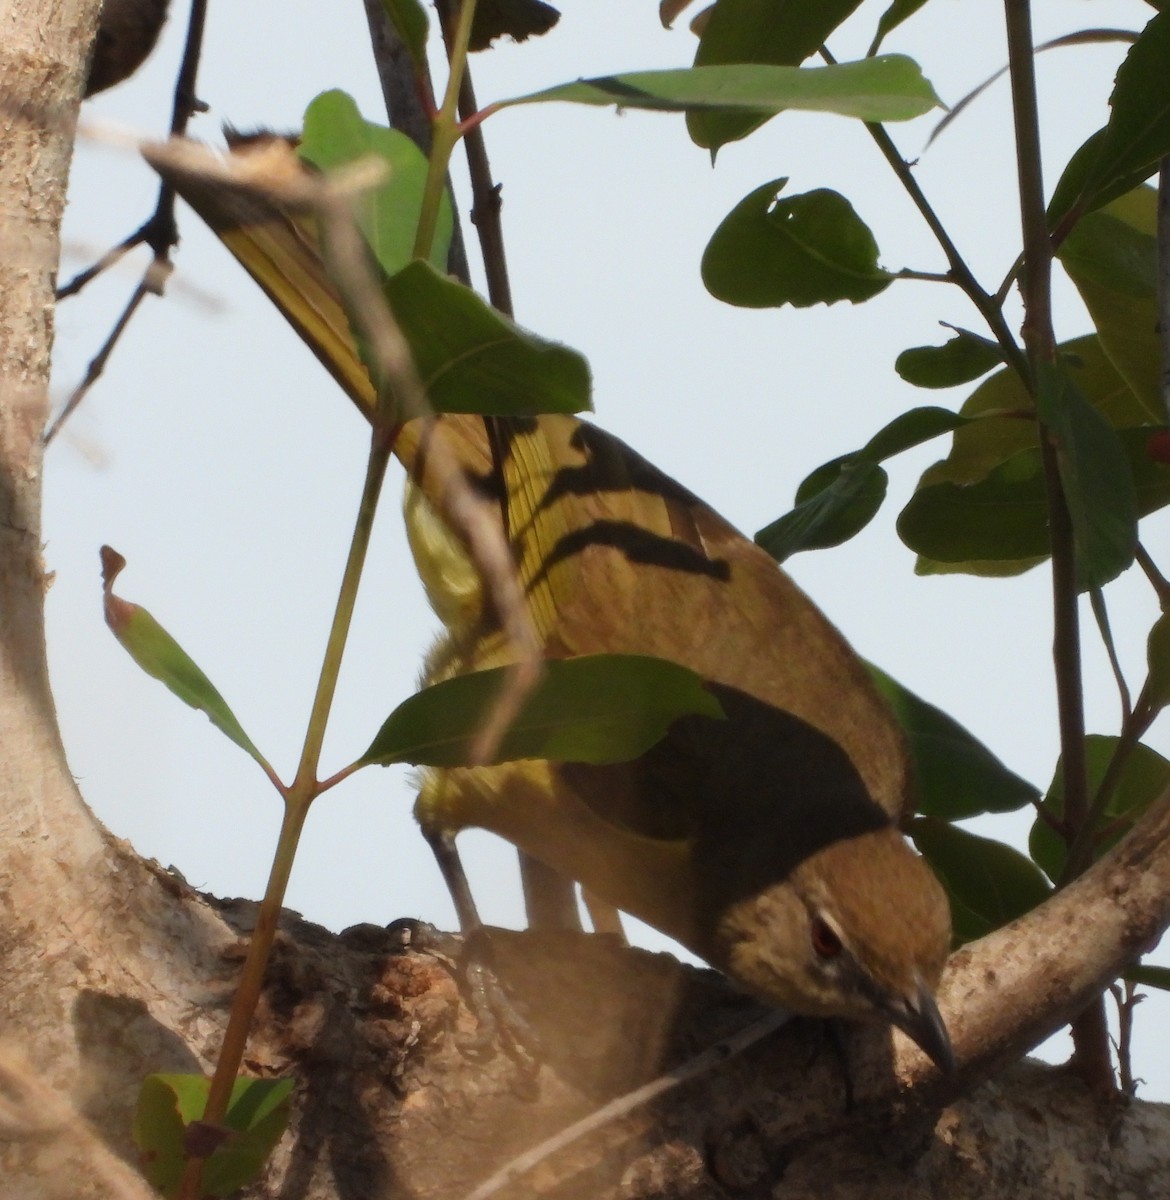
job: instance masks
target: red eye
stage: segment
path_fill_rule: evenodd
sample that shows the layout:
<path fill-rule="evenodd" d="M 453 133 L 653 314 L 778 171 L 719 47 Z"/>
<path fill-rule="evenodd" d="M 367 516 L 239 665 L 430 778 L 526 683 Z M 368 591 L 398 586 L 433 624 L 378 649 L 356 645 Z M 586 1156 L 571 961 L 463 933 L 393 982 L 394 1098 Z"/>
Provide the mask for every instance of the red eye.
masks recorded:
<path fill-rule="evenodd" d="M 822 958 L 829 959 L 834 958 L 840 954 L 843 948 L 840 938 L 827 922 L 820 918 L 813 917 L 811 925 L 811 940 L 814 951 Z"/>

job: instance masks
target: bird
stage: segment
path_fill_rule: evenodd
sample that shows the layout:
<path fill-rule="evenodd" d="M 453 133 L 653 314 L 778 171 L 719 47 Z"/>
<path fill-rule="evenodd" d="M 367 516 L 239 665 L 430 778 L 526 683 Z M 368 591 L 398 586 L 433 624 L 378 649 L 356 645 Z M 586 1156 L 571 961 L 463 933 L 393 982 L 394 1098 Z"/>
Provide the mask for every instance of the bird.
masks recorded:
<path fill-rule="evenodd" d="M 447 415 L 430 428 L 406 426 L 395 450 L 409 472 L 404 507 L 409 538 L 424 589 L 447 628 L 426 659 L 425 683 L 506 662 L 512 653 L 463 546 L 441 516 L 438 485 L 428 476 L 426 438 L 441 436 L 476 490 L 498 501 L 539 637 L 549 658 L 601 652 L 660 654 L 698 671 L 722 707 L 724 718 L 682 717 L 656 746 L 631 763 L 594 765 L 529 761 L 424 771 L 415 813 L 452 886 L 450 853 L 458 831 L 484 827 L 583 885 L 588 894 L 642 919 L 720 970 L 761 1000 L 810 1016 L 887 1021 L 905 1032 L 944 1070 L 953 1068 L 953 1050 L 933 995 L 951 944 L 950 903 L 932 871 L 904 840 L 898 824 L 911 811 L 912 787 L 902 734 L 855 652 L 776 563 L 695 496 L 605 430 L 572 416 L 495 420 L 496 462 L 484 420 Z"/>
<path fill-rule="evenodd" d="M 169 0 L 104 0 L 96 32 L 84 94 L 88 98 L 125 80 L 135 73 L 154 49 L 168 13 Z"/>
<path fill-rule="evenodd" d="M 646 654 L 671 659 L 697 673 L 720 702 L 725 718 L 682 717 L 659 744 L 632 763 L 604 766 L 526 760 L 485 767 L 424 770 L 414 814 L 437 855 L 462 920 L 474 911 L 453 847 L 459 831 L 473 826 L 487 828 L 581 885 L 590 894 L 668 934 L 762 1001 L 810 1016 L 886 1022 L 904 1031 L 944 1072 L 954 1068 L 953 1048 L 934 995 L 951 945 L 950 909 L 945 890 L 900 832 L 913 810 L 913 782 L 903 733 L 857 653 L 772 558 L 691 492 L 597 424 L 560 414 L 505 418 L 450 413 L 402 425 L 393 450 L 407 472 L 406 523 L 420 578 L 446 629 L 426 658 L 423 682 L 504 664 L 515 655 L 445 510 L 452 463 L 485 499 L 513 553 L 519 583 L 545 658 L 602 653 Z M 243 264 L 368 419 L 377 395 L 321 258 L 311 221 L 251 192 L 234 192 L 164 165 L 161 170 Z"/>

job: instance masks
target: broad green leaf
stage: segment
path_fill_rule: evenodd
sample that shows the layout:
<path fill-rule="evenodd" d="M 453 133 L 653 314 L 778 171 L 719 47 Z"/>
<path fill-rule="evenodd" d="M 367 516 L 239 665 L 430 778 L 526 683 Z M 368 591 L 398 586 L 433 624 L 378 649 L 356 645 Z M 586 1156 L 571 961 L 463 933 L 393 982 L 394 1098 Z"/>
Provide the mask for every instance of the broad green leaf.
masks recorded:
<path fill-rule="evenodd" d="M 895 363 L 895 371 L 907 382 L 922 388 L 947 388 L 975 380 L 1003 363 L 1003 352 L 996 343 L 964 329 L 956 329 L 954 336 L 941 346 L 924 346 L 908 349 L 900 353 Z"/>
<path fill-rule="evenodd" d="M 320 94 L 307 108 L 299 154 L 323 173 L 372 157 L 386 165 L 386 182 L 355 197 L 354 212 L 358 225 L 384 274 L 393 275 L 411 262 L 428 168 L 427 159 L 411 139 L 403 133 L 364 120 L 351 96 L 337 90 Z M 453 226 L 453 209 L 445 190 L 441 202 L 438 228 L 431 252 L 431 261 L 441 269 L 446 264 Z"/>
<path fill-rule="evenodd" d="M 1128 981 L 1134 983 L 1170 991 L 1170 968 L 1144 965 L 1139 965 L 1127 969 L 1124 973 L 1124 978 Z"/>
<path fill-rule="evenodd" d="M 872 234 L 843 196 L 826 188 L 786 198 L 777 197 L 788 180 L 780 178 L 754 190 L 725 217 L 712 237 L 702 257 L 702 278 L 709 291 L 718 299 L 743 307 L 769 307 L 790 304 L 798 307 L 849 300 L 856 303 L 873 297 L 895 278 L 877 265 L 878 249 Z"/>
<path fill-rule="evenodd" d="M 198 666 L 148 611 L 115 595 L 111 589 L 126 560 L 109 546 L 101 549 L 105 620 L 114 635 L 142 670 L 160 681 L 185 703 L 205 713 L 217 728 L 264 767 L 264 760 L 218 691 Z"/>
<path fill-rule="evenodd" d="M 1096 161 L 1107 129 L 1102 128 L 1088 138 L 1072 156 L 1057 183 L 1048 206 L 1049 227 L 1063 240 L 1069 230 L 1084 213 L 1092 211 L 1133 190 L 1148 180 L 1153 170 L 1146 164 L 1085 196 L 1084 189 Z"/>
<path fill-rule="evenodd" d="M 870 674 L 904 730 L 912 760 L 918 813 L 953 821 L 990 812 L 1002 813 L 1016 810 L 1039 799 L 1039 789 L 1007 768 L 988 748 L 948 714 L 910 691 L 884 672 L 869 663 Z"/>
<path fill-rule="evenodd" d="M 796 67 L 823 45 L 835 28 L 858 7 L 859 0 L 749 0 L 718 0 L 705 25 L 695 58 L 695 65 L 763 64 Z M 752 114 L 694 112 L 687 117 L 688 130 L 697 145 L 714 150 L 728 142 L 743 137 L 768 118 Z"/>
<path fill-rule="evenodd" d="M 1073 526 L 1078 582 L 1081 591 L 1104 586 L 1132 565 L 1137 543 L 1137 497 L 1125 450 L 1115 430 L 1083 397 L 1065 372 L 1041 365 L 1038 375 L 1037 409 L 1055 444 L 1061 483 Z"/>
<path fill-rule="evenodd" d="M 755 541 L 780 563 L 797 551 L 835 546 L 849 539 L 868 524 L 886 497 L 887 475 L 876 463 L 957 427 L 964 419 L 944 409 L 927 407 L 907 411 L 882 429 L 859 451 L 824 464 L 804 480 L 797 491 L 795 508 L 756 534 Z"/>
<path fill-rule="evenodd" d="M 895 28 L 915 13 L 925 4 L 927 0 L 893 0 L 879 20 L 874 39 L 867 53 L 871 55 L 876 54 L 884 38 Z"/>
<path fill-rule="evenodd" d="M 904 56 L 889 55 L 858 62 L 811 68 L 749 65 L 696 67 L 688 69 L 635 72 L 568 83 L 498 103 L 497 108 L 533 103 L 559 101 L 601 106 L 671 112 L 702 110 L 752 110 L 770 115 L 785 109 L 830 112 L 867 121 L 911 120 L 939 105 L 938 98 L 914 61 Z"/>
<path fill-rule="evenodd" d="M 956 939 L 960 944 L 974 940 L 1025 914 L 1048 898 L 1051 888 L 1038 868 L 1028 858 L 1003 843 L 973 834 L 936 817 L 918 817 L 911 823 L 910 834 L 915 844 L 939 877 L 951 899 Z"/>
<path fill-rule="evenodd" d="M 225 1118 L 226 1138 L 206 1161 L 203 1174 L 202 1195 L 224 1198 L 257 1179 L 287 1126 L 293 1079 L 236 1079 Z M 133 1124 L 133 1137 L 139 1152 L 139 1166 L 150 1183 L 166 1197 L 176 1196 L 186 1162 L 184 1143 L 188 1124 L 202 1118 L 211 1082 L 199 1075 L 158 1074 L 148 1076 L 141 1086 Z"/>
<path fill-rule="evenodd" d="M 1098 211 L 1084 216 L 1057 250 L 1058 256 L 1086 305 L 1107 355 L 1142 405 L 1149 421 L 1166 424 L 1167 416 L 1160 385 L 1160 348 L 1157 333 L 1156 192 L 1143 186 L 1116 199 Z"/>
<path fill-rule="evenodd" d="M 382 0 L 383 10 L 405 46 L 413 62 L 417 66 L 426 63 L 426 46 L 428 38 L 429 24 L 425 9 L 419 0 Z"/>
<path fill-rule="evenodd" d="M 756 533 L 754 540 L 780 564 L 797 551 L 832 547 L 849 540 L 868 524 L 879 509 L 886 495 L 888 479 L 886 472 L 876 464 L 857 459 L 840 459 L 821 468 L 804 482 L 817 489 L 803 501 L 800 496 L 794 509 Z"/>
<path fill-rule="evenodd" d="M 529 695 L 498 746 L 493 763 L 533 758 L 600 764 L 633 759 L 657 742 L 676 718 L 692 713 L 721 717 L 721 707 L 694 672 L 665 660 L 636 655 L 590 655 L 545 663 L 545 675 Z M 403 762 L 444 767 L 467 765 L 471 746 L 500 693 L 506 667 L 465 674 L 431 686 L 404 701 L 388 718 L 359 762 L 363 765 Z"/>
<path fill-rule="evenodd" d="M 506 36 L 517 42 L 526 41 L 529 37 L 545 34 L 557 24 L 560 14 L 558 10 L 542 0 L 479 0 L 474 15 L 469 45 L 471 51 L 487 50 L 496 38 Z"/>
<path fill-rule="evenodd" d="M 1147 693 L 1149 702 L 1155 710 L 1163 708 L 1170 704 L 1170 612 L 1164 612 L 1151 628 L 1147 641 L 1148 682 Z"/>
<path fill-rule="evenodd" d="M 1118 72 L 1110 101 L 1111 115 L 1098 148 L 1096 160 L 1084 186 L 1089 197 L 1106 189 L 1119 180 L 1147 168 L 1151 174 L 1157 162 L 1170 151 L 1170 13 L 1161 13 L 1152 18 L 1129 51 Z"/>
<path fill-rule="evenodd" d="M 1099 857 L 1115 844 L 1170 783 L 1170 762 L 1140 742 L 1129 754 L 1098 827 L 1098 839 L 1094 846 L 1094 858 Z M 1033 858 L 1051 879 L 1057 880 L 1063 872 L 1067 848 L 1062 837 L 1045 821 L 1038 817 L 1030 831 L 1029 846 Z M 1094 797 L 1119 746 L 1119 739 L 1113 736 L 1089 735 L 1085 740 L 1089 795 Z M 1064 794 L 1061 767 L 1059 761 L 1043 805 L 1058 822 L 1063 816 Z"/>
<path fill-rule="evenodd" d="M 385 294 L 399 326 L 410 347 L 416 369 L 433 409 L 438 412 L 520 416 L 554 412 L 570 413 L 590 409 L 590 369 L 582 356 L 566 347 L 537 337 L 494 310 L 479 295 L 418 259 L 385 283 Z"/>

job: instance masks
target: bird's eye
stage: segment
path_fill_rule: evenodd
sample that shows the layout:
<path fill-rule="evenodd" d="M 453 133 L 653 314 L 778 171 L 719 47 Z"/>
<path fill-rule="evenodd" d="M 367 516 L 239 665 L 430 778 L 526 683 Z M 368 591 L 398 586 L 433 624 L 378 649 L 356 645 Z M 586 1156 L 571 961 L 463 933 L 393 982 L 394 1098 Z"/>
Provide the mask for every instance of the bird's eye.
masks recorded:
<path fill-rule="evenodd" d="M 811 939 L 813 948 L 817 955 L 824 959 L 831 959 L 837 957 L 841 952 L 843 948 L 841 940 L 838 935 L 826 921 L 818 917 L 813 917 L 811 924 Z"/>

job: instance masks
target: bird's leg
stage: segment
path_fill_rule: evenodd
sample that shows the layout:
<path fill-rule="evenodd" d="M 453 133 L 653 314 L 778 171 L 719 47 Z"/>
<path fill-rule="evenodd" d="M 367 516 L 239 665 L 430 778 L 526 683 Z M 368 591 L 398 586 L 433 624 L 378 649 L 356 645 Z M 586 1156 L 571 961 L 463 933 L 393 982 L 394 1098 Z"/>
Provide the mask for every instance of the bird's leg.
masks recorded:
<path fill-rule="evenodd" d="M 452 832 L 423 829 L 424 836 L 430 846 L 452 899 L 463 938 L 463 946 L 458 958 L 457 976 L 469 1007 L 477 1019 L 479 1028 L 475 1036 L 462 1042 L 459 1049 L 470 1057 L 486 1057 L 500 1044 L 529 1077 L 539 1068 L 539 1038 L 504 992 L 494 967 L 490 936 L 479 915 Z"/>
<path fill-rule="evenodd" d="M 576 890 L 574 884 L 559 872 L 527 854 L 520 853 L 519 862 L 528 927 L 534 930 L 566 930 L 581 933 L 582 926 L 576 900 Z"/>
<path fill-rule="evenodd" d="M 595 933 L 608 935 L 617 938 L 624 947 L 629 944 L 624 931 L 619 910 L 614 907 L 587 889 L 582 888 L 582 897 Z"/>

